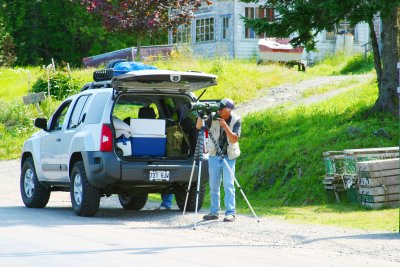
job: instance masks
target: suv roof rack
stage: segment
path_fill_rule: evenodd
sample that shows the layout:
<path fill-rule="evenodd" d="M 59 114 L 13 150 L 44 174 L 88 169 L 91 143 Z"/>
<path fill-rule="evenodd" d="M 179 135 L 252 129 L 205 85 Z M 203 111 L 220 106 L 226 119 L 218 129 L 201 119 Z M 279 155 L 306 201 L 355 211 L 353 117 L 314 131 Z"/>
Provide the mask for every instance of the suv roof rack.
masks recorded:
<path fill-rule="evenodd" d="M 93 89 L 106 88 L 110 88 L 111 86 L 111 81 L 109 80 L 105 81 L 93 82 L 86 83 L 81 89 L 80 92 L 82 92 L 86 90 Z"/>

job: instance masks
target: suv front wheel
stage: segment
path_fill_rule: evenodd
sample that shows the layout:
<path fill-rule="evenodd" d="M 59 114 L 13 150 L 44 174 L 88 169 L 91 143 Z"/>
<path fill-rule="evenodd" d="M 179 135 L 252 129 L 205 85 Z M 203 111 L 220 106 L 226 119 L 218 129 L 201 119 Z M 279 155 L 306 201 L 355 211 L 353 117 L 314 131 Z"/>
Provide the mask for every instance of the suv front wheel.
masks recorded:
<path fill-rule="evenodd" d="M 50 189 L 42 185 L 39 181 L 37 177 L 36 171 L 34 166 L 33 159 L 30 157 L 23 162 L 20 179 L 20 189 L 22 200 L 26 207 L 31 208 L 44 208 L 47 204 L 49 200 L 50 194 L 51 193 Z"/>
<path fill-rule="evenodd" d="M 84 166 L 82 160 L 75 163 L 71 173 L 71 178 L 70 193 L 72 205 L 75 213 L 79 216 L 84 216 L 89 217 L 94 216 L 97 212 L 99 208 L 101 194 L 99 189 L 95 187 L 88 182 Z"/>

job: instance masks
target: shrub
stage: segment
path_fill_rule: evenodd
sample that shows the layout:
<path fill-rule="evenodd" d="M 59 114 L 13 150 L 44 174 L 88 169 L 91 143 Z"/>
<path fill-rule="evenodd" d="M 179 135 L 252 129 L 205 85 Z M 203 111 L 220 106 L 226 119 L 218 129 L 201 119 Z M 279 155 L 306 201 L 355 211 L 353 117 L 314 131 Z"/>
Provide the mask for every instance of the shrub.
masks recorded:
<path fill-rule="evenodd" d="M 366 58 L 364 55 L 360 54 L 353 56 L 347 63 L 340 72 L 340 74 L 361 74 L 370 72 L 374 67 L 373 54 L 369 53 Z"/>
<path fill-rule="evenodd" d="M 50 95 L 57 100 L 62 100 L 69 96 L 78 92 L 81 86 L 82 81 L 69 77 L 68 73 L 64 71 L 54 71 L 50 73 Z M 48 93 L 48 86 L 47 73 L 42 74 L 32 86 L 32 91 L 37 93 L 38 92 L 43 92 Z"/>
<path fill-rule="evenodd" d="M 4 24 L 0 22 L 0 66 L 13 66 L 17 58 L 16 56 L 14 40 L 12 36 L 7 32 L 5 30 Z"/>

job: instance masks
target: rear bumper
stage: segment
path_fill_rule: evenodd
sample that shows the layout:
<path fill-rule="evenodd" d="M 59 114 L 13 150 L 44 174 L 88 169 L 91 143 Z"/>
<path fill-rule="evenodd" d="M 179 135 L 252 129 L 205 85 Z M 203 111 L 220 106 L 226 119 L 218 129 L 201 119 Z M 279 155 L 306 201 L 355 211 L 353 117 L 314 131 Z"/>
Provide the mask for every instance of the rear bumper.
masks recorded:
<path fill-rule="evenodd" d="M 120 163 L 118 159 L 114 153 L 110 152 L 96 152 L 88 151 L 86 152 L 82 152 L 82 156 L 84 164 L 87 177 L 89 183 L 99 188 L 105 188 L 113 184 L 120 182 L 121 178 L 121 172 Z"/>
<path fill-rule="evenodd" d="M 189 181 L 193 165 L 193 161 L 187 160 L 183 161 L 141 162 L 131 162 L 122 160 L 116 156 L 113 152 L 82 152 L 83 161 L 85 166 L 86 174 L 89 182 L 96 187 L 103 189 L 113 187 L 125 187 L 130 188 L 133 186 L 142 187 L 157 187 L 161 185 L 169 185 L 175 183 L 188 183 Z M 149 172 L 158 170 L 165 171 L 169 171 L 170 173 L 169 181 L 150 181 Z M 208 160 L 204 159 L 202 163 L 200 183 L 203 184 L 208 181 Z M 198 176 L 199 164 L 195 164 L 192 182 L 197 182 Z"/>
<path fill-rule="evenodd" d="M 126 183 L 127 182 L 131 182 L 131 183 L 147 185 L 165 183 L 165 184 L 172 183 L 188 183 L 190 179 L 191 172 L 193 167 L 193 161 L 184 161 L 174 162 L 170 161 L 167 165 L 165 161 L 160 163 L 155 162 L 151 163 L 141 162 L 123 162 L 121 170 L 121 181 Z M 169 181 L 150 181 L 150 171 L 169 171 L 170 175 L 169 177 Z M 201 179 L 200 182 L 201 184 L 205 183 L 208 179 L 208 160 L 203 160 L 202 163 Z M 199 165 L 195 164 L 192 182 L 197 182 L 198 176 Z"/>

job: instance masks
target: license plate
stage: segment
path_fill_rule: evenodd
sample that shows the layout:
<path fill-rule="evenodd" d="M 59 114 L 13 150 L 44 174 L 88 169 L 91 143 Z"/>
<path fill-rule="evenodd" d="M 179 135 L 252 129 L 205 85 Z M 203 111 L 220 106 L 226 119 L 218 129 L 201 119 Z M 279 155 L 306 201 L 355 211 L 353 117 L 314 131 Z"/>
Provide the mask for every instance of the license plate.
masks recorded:
<path fill-rule="evenodd" d="M 164 171 L 156 170 L 158 171 L 150 170 L 149 173 L 149 180 L 152 181 L 169 181 L 170 175 L 170 171 Z"/>

